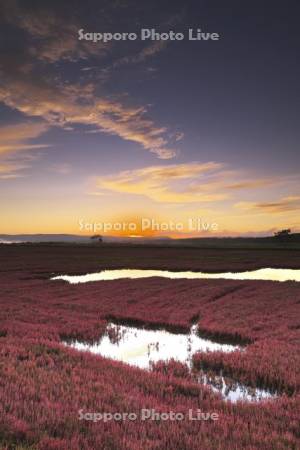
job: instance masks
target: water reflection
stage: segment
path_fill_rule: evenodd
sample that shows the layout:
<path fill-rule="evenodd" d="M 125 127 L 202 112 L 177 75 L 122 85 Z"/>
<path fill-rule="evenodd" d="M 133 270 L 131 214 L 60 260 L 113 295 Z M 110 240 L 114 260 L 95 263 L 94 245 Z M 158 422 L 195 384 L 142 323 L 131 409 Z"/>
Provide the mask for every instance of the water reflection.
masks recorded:
<path fill-rule="evenodd" d="M 192 355 L 198 351 L 216 351 L 231 352 L 237 350 L 242 351 L 241 346 L 217 343 L 211 340 L 202 338 L 197 335 L 197 326 L 193 325 L 190 330 L 190 334 L 174 334 L 164 330 L 151 330 L 126 326 L 109 323 L 106 332 L 99 342 L 91 345 L 87 343 L 79 342 L 65 343 L 77 349 L 83 351 L 87 351 L 120 361 L 143 369 L 150 370 L 153 363 L 160 361 L 168 361 L 172 358 L 188 365 L 189 369 L 192 370 Z M 257 400 L 261 398 L 266 398 L 272 395 L 260 390 L 252 390 L 251 396 L 245 387 L 239 384 L 235 384 L 228 385 L 224 377 L 218 378 L 206 375 L 204 372 L 199 372 L 197 376 L 199 382 L 209 385 L 216 391 L 221 393 L 223 397 L 232 401 L 243 400 Z"/>
<path fill-rule="evenodd" d="M 240 400 L 249 401 L 259 401 L 268 399 L 275 398 L 277 395 L 263 389 L 250 387 L 236 381 L 228 377 L 225 377 L 221 374 L 216 374 L 212 373 L 208 374 L 201 370 L 197 376 L 198 381 L 203 384 L 208 385 L 214 392 L 221 393 L 224 398 L 233 402 L 242 401 Z"/>
<path fill-rule="evenodd" d="M 235 273 L 231 272 L 221 273 L 212 273 L 185 271 L 179 272 L 173 272 L 165 270 L 132 269 L 108 270 L 84 275 L 74 276 L 62 275 L 51 278 L 53 280 L 63 280 L 73 284 L 95 281 L 108 281 L 122 279 L 134 279 L 154 277 L 161 277 L 171 279 L 220 279 L 243 280 L 265 280 L 282 282 L 287 281 L 300 281 L 300 269 L 281 269 L 265 268 L 259 270 L 240 272 Z"/>
<path fill-rule="evenodd" d="M 98 343 L 91 345 L 84 343 L 76 342 L 71 345 L 80 350 L 89 350 L 90 352 L 121 361 L 145 369 L 150 369 L 152 363 L 162 360 L 166 360 L 173 358 L 181 362 L 191 364 L 192 355 L 197 351 L 221 351 L 228 352 L 240 349 L 240 347 L 235 345 L 223 344 L 217 343 L 207 339 L 200 338 L 196 332 L 197 326 L 192 326 L 189 334 L 174 334 L 164 330 L 151 330 L 140 328 L 130 327 L 123 325 L 117 325 L 110 323 L 105 334 Z"/>

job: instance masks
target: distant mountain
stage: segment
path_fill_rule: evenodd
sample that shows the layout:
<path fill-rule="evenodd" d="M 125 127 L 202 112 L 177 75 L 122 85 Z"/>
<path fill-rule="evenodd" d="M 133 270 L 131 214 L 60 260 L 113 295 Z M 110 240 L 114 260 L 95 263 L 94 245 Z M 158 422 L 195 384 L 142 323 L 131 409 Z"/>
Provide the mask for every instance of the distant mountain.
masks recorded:
<path fill-rule="evenodd" d="M 127 237 L 103 236 L 103 244 L 142 245 L 175 246 L 205 248 L 251 248 L 255 247 L 270 248 L 277 248 L 287 247 L 296 249 L 300 248 L 300 233 L 295 233 L 287 236 L 283 239 L 279 239 L 273 236 L 265 237 L 211 237 L 181 238 L 179 239 L 167 237 Z M 35 243 L 62 243 L 87 244 L 102 245 L 95 241 L 91 241 L 91 236 L 87 236 L 67 234 L 22 234 L 16 235 L 0 234 L 0 244 Z"/>
<path fill-rule="evenodd" d="M 32 243 L 47 242 L 89 242 L 91 238 L 77 235 L 65 234 L 22 234 L 16 235 L 0 234 L 0 243 L 13 243 L 28 242 Z"/>
<path fill-rule="evenodd" d="M 91 236 L 87 236 L 67 234 L 20 234 L 16 235 L 0 234 L 0 243 L 6 244 L 17 243 L 44 243 L 48 242 L 55 243 L 63 242 L 68 243 L 92 243 Z M 148 238 L 128 237 L 103 236 L 103 242 L 106 243 L 144 243 L 148 242 L 157 241 L 162 242 L 171 240 L 171 238 L 167 237 Z"/>

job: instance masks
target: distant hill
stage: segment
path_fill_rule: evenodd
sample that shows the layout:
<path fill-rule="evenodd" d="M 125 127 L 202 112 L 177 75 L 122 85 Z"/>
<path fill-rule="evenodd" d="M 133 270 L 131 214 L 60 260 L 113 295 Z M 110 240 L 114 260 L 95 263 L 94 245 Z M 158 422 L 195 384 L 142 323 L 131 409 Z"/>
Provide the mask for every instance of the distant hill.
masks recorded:
<path fill-rule="evenodd" d="M 20 234 L 16 235 L 0 234 L 0 243 L 12 243 L 17 242 L 15 243 L 26 242 L 34 243 L 47 242 L 79 242 L 86 243 L 90 241 L 91 238 L 77 235 L 65 234 Z"/>
<path fill-rule="evenodd" d="M 0 244 L 23 243 L 85 243 L 96 244 L 98 241 L 92 243 L 91 236 L 87 236 L 68 234 L 22 234 L 14 235 L 4 234 L 0 234 Z M 118 237 L 114 236 L 103 236 L 103 243 L 130 243 L 132 242 L 137 243 L 158 242 L 162 242 L 169 241 L 172 239 L 168 237 L 146 238 Z"/>
<path fill-rule="evenodd" d="M 215 248 L 237 248 L 235 247 L 245 248 L 249 247 L 250 248 L 256 247 L 271 248 L 277 247 L 281 248 L 283 247 L 300 248 L 300 233 L 295 233 L 287 236 L 282 240 L 277 238 L 273 236 L 265 237 L 222 237 L 216 238 L 217 237 L 206 238 L 187 238 L 172 240 L 170 244 L 185 246 L 208 248 L 210 247 Z"/>
<path fill-rule="evenodd" d="M 187 238 L 175 239 L 167 237 L 147 238 L 116 237 L 112 236 L 103 236 L 103 244 L 144 245 L 171 246 L 197 247 L 202 248 L 251 248 L 255 247 L 260 248 L 300 248 L 300 233 L 293 233 L 281 240 L 273 236 L 267 237 L 209 237 Z M 0 244 L 27 243 L 58 243 L 102 245 L 92 241 L 89 236 L 66 234 L 22 234 L 16 235 L 0 234 Z"/>

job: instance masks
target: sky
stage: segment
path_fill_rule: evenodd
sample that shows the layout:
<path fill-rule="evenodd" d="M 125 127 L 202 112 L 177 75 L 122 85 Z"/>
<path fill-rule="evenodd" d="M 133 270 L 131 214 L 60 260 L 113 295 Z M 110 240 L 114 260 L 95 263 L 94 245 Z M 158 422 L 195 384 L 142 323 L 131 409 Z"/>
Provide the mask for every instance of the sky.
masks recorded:
<path fill-rule="evenodd" d="M 91 234 L 91 225 L 111 224 L 110 235 L 227 236 L 269 235 L 282 228 L 300 231 L 299 221 L 300 199 L 299 176 L 300 160 L 299 29 L 298 22 L 300 10 L 298 2 L 217 0 L 179 1 L 102 0 L 64 1 L 0 0 L 0 198 L 1 212 L 0 233 L 62 233 Z M 136 40 L 79 40 L 79 29 L 88 38 L 88 33 L 136 33 Z M 141 29 L 154 29 L 156 33 L 183 32 L 184 40 L 141 39 Z M 189 40 L 188 29 L 205 33 L 217 33 L 219 39 Z M 204 221 L 208 226 L 192 229 L 190 220 Z M 150 228 L 140 226 L 144 218 L 160 225 Z M 128 229 L 128 223 L 136 223 L 136 230 Z"/>

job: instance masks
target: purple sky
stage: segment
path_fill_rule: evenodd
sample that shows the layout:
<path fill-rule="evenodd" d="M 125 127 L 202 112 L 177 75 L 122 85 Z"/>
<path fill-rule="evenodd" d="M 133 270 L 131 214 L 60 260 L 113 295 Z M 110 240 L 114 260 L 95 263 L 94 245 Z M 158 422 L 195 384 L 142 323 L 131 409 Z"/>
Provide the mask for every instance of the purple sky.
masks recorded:
<path fill-rule="evenodd" d="M 158 220 L 187 222 L 190 217 L 201 217 L 218 224 L 218 235 L 271 234 L 275 229 L 290 227 L 295 231 L 299 230 L 300 191 L 299 184 L 299 64 L 298 2 L 257 1 L 243 2 L 233 0 L 173 2 L 103 1 L 90 0 L 83 2 L 0 0 L 2 14 L 0 48 L 0 199 L 3 216 L 0 227 L 1 233 L 66 232 L 79 233 L 79 221 L 93 222 L 129 220 L 137 221 L 142 217 L 152 217 Z M 79 28 L 89 32 L 107 33 L 130 32 L 139 35 L 135 41 L 92 42 L 78 39 Z M 157 32 L 178 31 L 186 36 L 182 41 L 140 40 L 140 30 L 144 28 L 155 28 Z M 188 41 L 188 28 L 219 34 L 219 40 Z"/>

